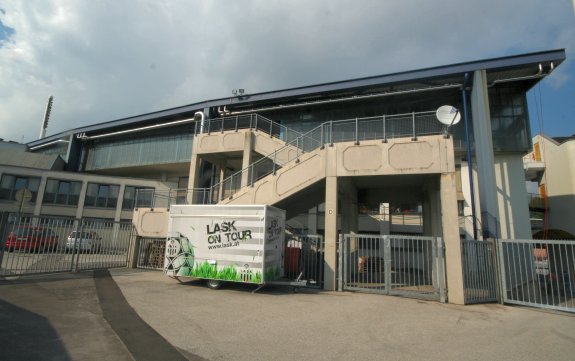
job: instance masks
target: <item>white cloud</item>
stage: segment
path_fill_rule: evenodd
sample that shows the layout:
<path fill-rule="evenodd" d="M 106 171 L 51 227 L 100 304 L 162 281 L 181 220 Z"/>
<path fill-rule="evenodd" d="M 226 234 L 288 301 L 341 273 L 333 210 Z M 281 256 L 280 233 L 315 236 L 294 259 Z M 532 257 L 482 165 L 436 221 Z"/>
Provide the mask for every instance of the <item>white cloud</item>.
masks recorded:
<path fill-rule="evenodd" d="M 117 1 L 31 0 L 3 5 L 2 22 L 15 30 L 10 42 L 4 42 L 0 48 L 0 138 L 30 141 L 37 137 L 47 98 L 54 94 L 54 105 L 48 135 L 72 128 L 230 95 L 232 89 L 242 87 L 251 93 L 380 74 L 518 53 L 575 45 L 575 27 L 571 1 L 516 0 L 503 2 L 496 0 L 463 2 L 454 0 L 393 2 L 337 0 L 323 1 L 156 1 Z M 558 72 L 557 87 L 572 79 L 572 74 Z"/>

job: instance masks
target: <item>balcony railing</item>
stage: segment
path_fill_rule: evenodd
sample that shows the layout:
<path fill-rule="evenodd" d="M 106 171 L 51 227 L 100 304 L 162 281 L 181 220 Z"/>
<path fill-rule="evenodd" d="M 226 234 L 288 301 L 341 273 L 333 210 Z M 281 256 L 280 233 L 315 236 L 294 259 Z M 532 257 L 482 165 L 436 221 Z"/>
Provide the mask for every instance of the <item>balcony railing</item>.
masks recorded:
<path fill-rule="evenodd" d="M 426 112 L 386 115 L 326 122 L 304 134 L 298 136 L 283 147 L 249 165 L 249 166 L 233 174 L 211 188 L 210 193 L 212 202 L 217 203 L 225 198 L 230 197 L 242 187 L 253 184 L 264 177 L 275 172 L 289 162 L 298 160 L 301 155 L 334 143 L 354 141 L 358 145 L 360 141 L 381 139 L 385 143 L 388 139 L 408 137 L 415 141 L 418 136 L 441 134 L 445 133 L 445 126 L 437 121 L 434 110 Z"/>

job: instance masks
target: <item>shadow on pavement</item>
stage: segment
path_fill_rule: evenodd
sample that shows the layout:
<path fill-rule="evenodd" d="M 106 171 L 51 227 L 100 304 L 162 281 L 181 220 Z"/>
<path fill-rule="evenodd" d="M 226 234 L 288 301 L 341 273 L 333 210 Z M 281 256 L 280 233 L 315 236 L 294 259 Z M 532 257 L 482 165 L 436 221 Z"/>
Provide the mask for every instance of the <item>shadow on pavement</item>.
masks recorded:
<path fill-rule="evenodd" d="M 0 299 L 0 360 L 22 361 L 35 360 L 61 360 L 63 361 L 72 360 L 61 342 L 58 334 L 47 319 L 42 316 L 19 307 Z"/>

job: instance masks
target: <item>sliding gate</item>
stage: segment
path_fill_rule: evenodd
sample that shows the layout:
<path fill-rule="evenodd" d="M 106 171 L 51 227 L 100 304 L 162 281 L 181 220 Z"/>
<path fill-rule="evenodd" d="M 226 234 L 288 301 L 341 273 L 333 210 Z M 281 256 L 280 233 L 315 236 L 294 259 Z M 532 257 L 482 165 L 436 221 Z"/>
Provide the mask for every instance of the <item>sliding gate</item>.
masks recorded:
<path fill-rule="evenodd" d="M 441 238 L 431 237 L 386 235 L 387 236 L 371 235 L 341 235 L 339 249 L 339 289 L 345 290 L 405 296 L 415 298 L 437 300 L 442 302 L 446 301 L 445 280 L 444 246 Z"/>

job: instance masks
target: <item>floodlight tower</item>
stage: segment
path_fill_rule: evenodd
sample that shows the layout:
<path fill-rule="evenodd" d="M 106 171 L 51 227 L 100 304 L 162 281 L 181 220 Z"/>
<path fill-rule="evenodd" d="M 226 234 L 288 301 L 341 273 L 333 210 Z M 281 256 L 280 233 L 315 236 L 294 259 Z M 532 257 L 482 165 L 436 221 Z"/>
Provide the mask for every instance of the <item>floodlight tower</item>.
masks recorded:
<path fill-rule="evenodd" d="M 48 122 L 50 115 L 53 103 L 53 96 L 50 96 L 47 103 L 45 111 L 44 117 L 41 128 L 39 138 L 40 139 L 44 138 L 46 134 L 46 130 L 48 125 Z"/>

